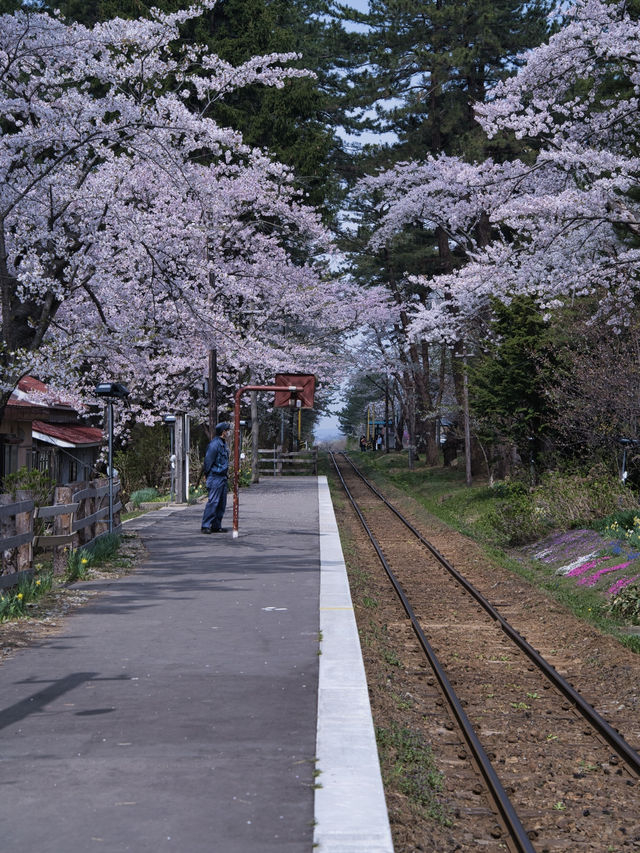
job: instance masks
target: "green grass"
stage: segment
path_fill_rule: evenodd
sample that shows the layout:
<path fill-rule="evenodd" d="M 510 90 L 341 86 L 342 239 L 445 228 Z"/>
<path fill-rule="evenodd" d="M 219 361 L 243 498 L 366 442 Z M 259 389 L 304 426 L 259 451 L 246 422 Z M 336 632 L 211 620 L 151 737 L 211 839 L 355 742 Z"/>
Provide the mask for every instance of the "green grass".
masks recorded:
<path fill-rule="evenodd" d="M 458 468 L 427 468 L 419 462 L 416 468 L 409 470 L 407 454 L 403 452 L 377 455 L 367 453 L 354 456 L 354 461 L 372 480 L 380 485 L 390 484 L 411 496 L 425 509 L 456 530 L 473 538 L 487 538 L 487 517 L 496 504 L 495 495 L 484 480 L 476 480 L 470 488 L 465 485 L 465 471 Z"/>
<path fill-rule="evenodd" d="M 443 777 L 436 767 L 431 749 L 422 735 L 406 726 L 391 723 L 389 727 L 376 726 L 376 738 L 381 758 L 382 770 L 386 784 L 400 791 L 420 813 L 445 825 L 450 825 L 450 820 L 445 813 L 437 795 L 442 789 Z"/>

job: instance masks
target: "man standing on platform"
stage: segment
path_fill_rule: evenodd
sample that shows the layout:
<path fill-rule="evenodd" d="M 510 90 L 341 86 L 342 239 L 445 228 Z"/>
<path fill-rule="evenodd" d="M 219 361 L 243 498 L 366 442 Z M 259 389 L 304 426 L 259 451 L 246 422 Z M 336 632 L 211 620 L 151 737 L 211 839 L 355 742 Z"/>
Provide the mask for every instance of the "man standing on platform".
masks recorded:
<path fill-rule="evenodd" d="M 221 526 L 223 516 L 226 508 L 228 484 L 229 450 L 226 441 L 231 425 L 227 422 L 221 422 L 215 426 L 215 436 L 208 445 L 203 466 L 208 493 L 208 500 L 204 510 L 201 527 L 201 532 L 205 534 L 221 532 L 226 532 L 227 528 Z"/>

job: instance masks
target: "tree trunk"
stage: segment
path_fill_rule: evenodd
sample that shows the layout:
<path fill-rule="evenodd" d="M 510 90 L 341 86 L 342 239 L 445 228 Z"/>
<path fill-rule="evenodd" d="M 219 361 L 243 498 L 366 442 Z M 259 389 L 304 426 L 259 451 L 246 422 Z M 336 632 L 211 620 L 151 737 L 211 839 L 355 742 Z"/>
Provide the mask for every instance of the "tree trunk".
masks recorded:
<path fill-rule="evenodd" d="M 429 420 L 426 425 L 426 465 L 433 467 L 439 465 L 439 449 L 437 440 L 436 419 L 435 418 Z"/>

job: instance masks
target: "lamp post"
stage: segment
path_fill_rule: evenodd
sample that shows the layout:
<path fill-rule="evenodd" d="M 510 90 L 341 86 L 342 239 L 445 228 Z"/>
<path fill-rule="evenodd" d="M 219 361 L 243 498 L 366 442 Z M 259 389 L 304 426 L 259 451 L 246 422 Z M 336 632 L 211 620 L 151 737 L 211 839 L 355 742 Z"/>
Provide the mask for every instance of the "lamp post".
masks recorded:
<path fill-rule="evenodd" d="M 108 430 L 108 470 L 109 492 L 109 508 L 108 529 L 109 533 L 113 533 L 113 416 L 113 406 L 114 400 L 125 400 L 130 393 L 124 384 L 116 382 L 104 382 L 97 385 L 94 392 L 97 396 L 106 400 L 107 406 Z"/>
<path fill-rule="evenodd" d="M 629 447 L 639 446 L 640 440 L 623 437 L 619 437 L 617 440 L 623 449 L 623 453 L 621 477 L 621 483 L 625 485 L 628 475 L 626 464 L 627 460 L 627 451 Z"/>
<path fill-rule="evenodd" d="M 170 502 L 174 502 L 175 494 L 175 479 L 176 457 L 174 449 L 174 437 L 176 417 L 177 416 L 170 414 L 163 416 L 163 422 L 169 426 L 170 430 Z"/>

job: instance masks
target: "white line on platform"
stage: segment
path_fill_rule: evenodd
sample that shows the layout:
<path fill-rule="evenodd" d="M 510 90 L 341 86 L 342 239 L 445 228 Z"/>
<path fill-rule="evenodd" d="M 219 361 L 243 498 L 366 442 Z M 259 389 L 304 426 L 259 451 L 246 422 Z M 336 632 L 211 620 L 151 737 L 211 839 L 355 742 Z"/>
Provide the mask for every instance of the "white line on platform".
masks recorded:
<path fill-rule="evenodd" d="M 342 550 L 326 477 L 318 477 L 321 576 L 320 587 L 320 613 L 321 647 L 319 670 L 317 744 L 316 749 L 319 788 L 315 792 L 315 819 L 314 842 L 319 853 L 394 853 L 380 770 L 366 679 Z"/>

